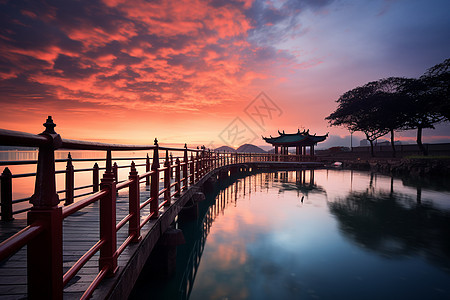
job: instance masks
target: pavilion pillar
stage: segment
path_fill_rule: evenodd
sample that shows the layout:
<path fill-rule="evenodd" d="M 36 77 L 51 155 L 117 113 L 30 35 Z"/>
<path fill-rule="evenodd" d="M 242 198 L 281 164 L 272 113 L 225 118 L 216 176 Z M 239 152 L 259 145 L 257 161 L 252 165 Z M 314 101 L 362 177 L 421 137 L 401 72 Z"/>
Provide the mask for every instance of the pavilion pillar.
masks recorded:
<path fill-rule="evenodd" d="M 300 161 L 299 154 L 299 146 L 296 146 L 296 160 L 299 161 Z"/>
<path fill-rule="evenodd" d="M 311 158 L 314 158 L 314 145 L 311 145 L 310 150 L 310 154 Z"/>

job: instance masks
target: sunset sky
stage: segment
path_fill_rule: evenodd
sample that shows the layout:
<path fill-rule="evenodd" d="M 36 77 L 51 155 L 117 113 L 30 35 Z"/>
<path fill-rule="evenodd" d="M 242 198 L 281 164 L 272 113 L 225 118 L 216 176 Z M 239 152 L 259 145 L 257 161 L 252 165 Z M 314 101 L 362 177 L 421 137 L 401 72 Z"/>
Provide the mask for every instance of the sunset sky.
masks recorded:
<path fill-rule="evenodd" d="M 156 136 L 162 144 L 187 143 L 192 147 L 203 144 L 209 147 L 225 145 L 238 146 L 245 142 L 264 146 L 261 135 L 276 135 L 278 129 L 288 132 L 306 129 L 319 135 L 331 133 L 326 145 L 350 145 L 348 132 L 341 128 L 330 128 L 324 118 L 334 111 L 338 97 L 348 90 L 371 81 L 392 76 L 419 77 L 430 67 L 450 57 L 450 0 L 364 0 L 202 1 L 91 0 L 87 1 L 35 0 L 0 0 L 0 128 L 35 133 L 43 131 L 42 124 L 50 114 L 57 125 L 56 130 L 64 138 L 121 143 L 151 144 Z M 433 131 L 425 131 L 424 142 L 450 142 L 450 125 L 442 125 Z M 415 132 L 398 133 L 400 139 L 414 142 Z M 355 134 L 353 144 L 358 144 L 363 135 Z"/>

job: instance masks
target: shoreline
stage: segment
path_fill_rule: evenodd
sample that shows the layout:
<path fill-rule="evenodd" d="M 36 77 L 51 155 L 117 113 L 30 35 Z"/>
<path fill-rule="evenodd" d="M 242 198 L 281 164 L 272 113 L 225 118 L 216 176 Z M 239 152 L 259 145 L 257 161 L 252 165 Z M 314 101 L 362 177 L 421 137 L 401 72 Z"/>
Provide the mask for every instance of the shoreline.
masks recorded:
<path fill-rule="evenodd" d="M 417 158 L 385 159 L 376 158 L 366 159 L 353 159 L 335 160 L 342 162 L 342 169 L 364 170 L 399 176 L 425 177 L 446 177 L 450 178 L 450 158 L 438 158 L 428 157 L 426 158 Z M 326 163 L 334 163 L 329 158 Z"/>

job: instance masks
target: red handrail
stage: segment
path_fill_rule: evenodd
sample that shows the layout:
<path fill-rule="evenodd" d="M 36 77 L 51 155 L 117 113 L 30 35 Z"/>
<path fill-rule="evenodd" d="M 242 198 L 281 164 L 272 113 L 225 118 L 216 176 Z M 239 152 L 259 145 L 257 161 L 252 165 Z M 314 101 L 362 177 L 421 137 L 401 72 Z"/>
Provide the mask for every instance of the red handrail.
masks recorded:
<path fill-rule="evenodd" d="M 77 273 L 86 263 L 87 261 L 93 257 L 105 242 L 104 240 L 100 240 L 86 252 L 63 276 L 63 286 L 67 285 L 67 284 Z"/>
<path fill-rule="evenodd" d="M 102 190 L 90 196 L 72 204 L 68 206 L 63 207 L 62 211 L 63 209 L 62 215 L 63 219 L 69 216 L 87 206 L 97 201 L 108 193 L 108 189 L 102 189 Z"/>
<path fill-rule="evenodd" d="M 101 269 L 101 270 L 85 292 L 80 299 L 82 300 L 89 299 L 94 291 L 98 286 L 103 279 L 107 274 L 109 270 L 109 267 L 106 266 Z"/>
<path fill-rule="evenodd" d="M 4 260 L 11 255 L 15 253 L 28 243 L 29 241 L 37 236 L 42 232 L 44 228 L 42 224 L 38 223 L 34 223 L 24 228 L 15 234 L 4 241 L 0 245 L 0 261 Z"/>

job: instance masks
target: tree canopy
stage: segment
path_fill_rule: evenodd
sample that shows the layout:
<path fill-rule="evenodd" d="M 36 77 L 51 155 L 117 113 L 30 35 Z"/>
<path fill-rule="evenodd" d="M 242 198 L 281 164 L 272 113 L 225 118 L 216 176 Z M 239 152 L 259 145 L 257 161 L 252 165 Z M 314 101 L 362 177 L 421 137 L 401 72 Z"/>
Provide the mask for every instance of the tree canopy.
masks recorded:
<path fill-rule="evenodd" d="M 436 123 L 450 120 L 450 58 L 431 68 L 421 77 L 417 79 L 398 77 L 391 77 L 374 81 L 348 91 L 339 97 L 337 109 L 326 118 L 332 126 L 343 126 L 352 131 L 362 131 L 371 145 L 371 152 L 373 157 L 373 141 L 387 133 L 391 133 L 391 144 L 393 148 L 393 153 L 395 157 L 394 131 L 413 129 L 417 129 L 417 142 L 423 153 L 428 154 L 422 144 L 422 128 L 433 128 Z"/>

